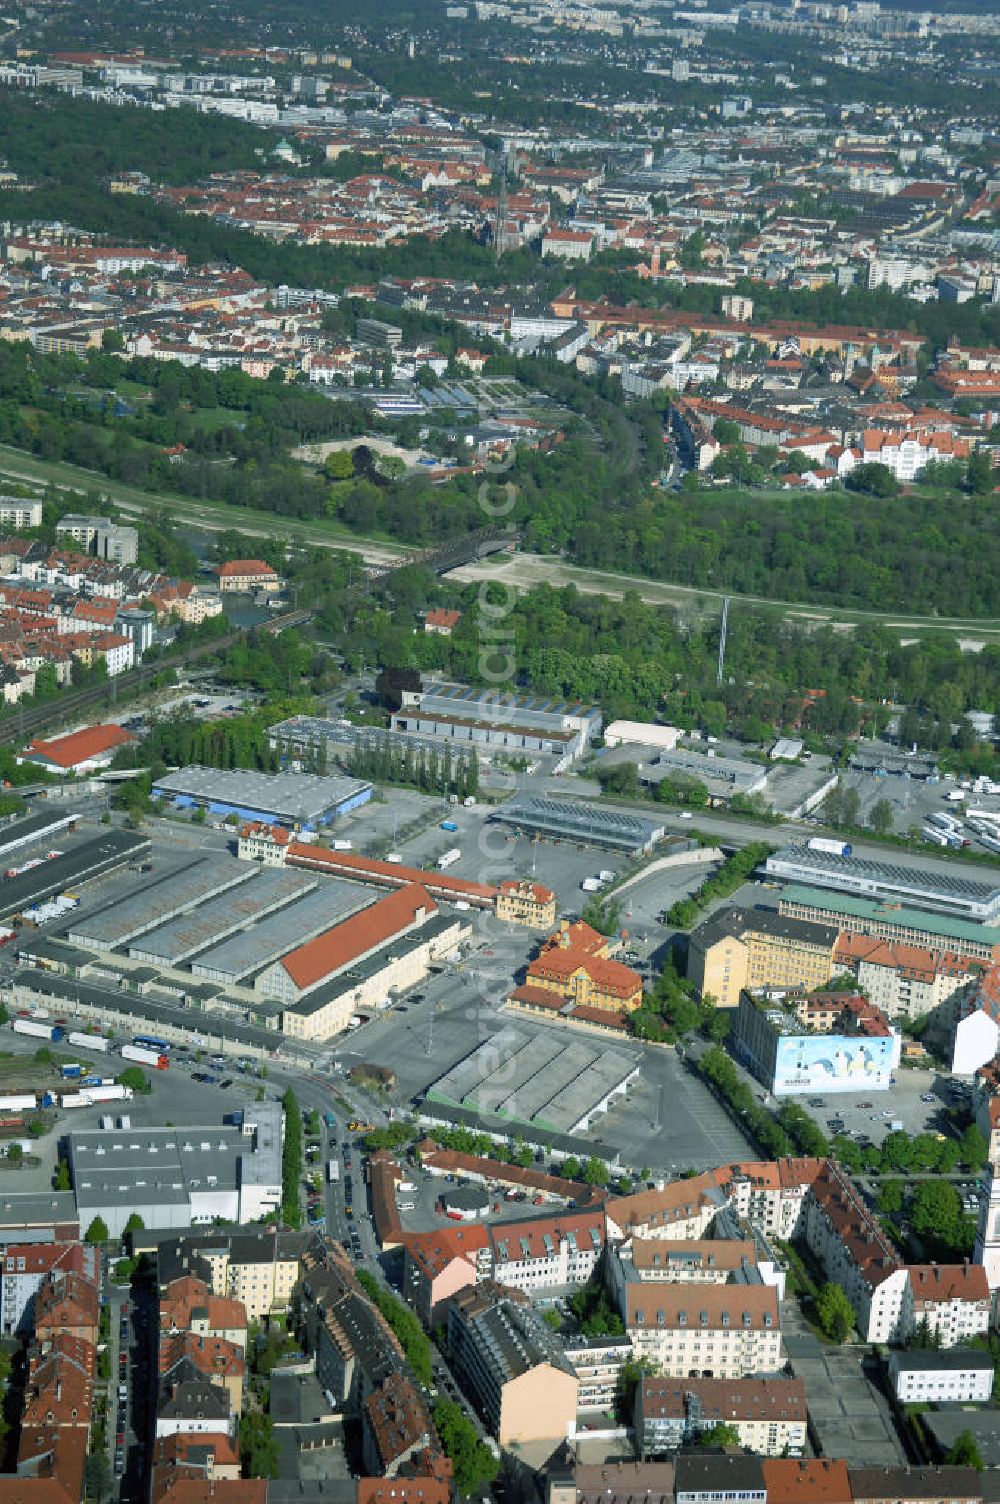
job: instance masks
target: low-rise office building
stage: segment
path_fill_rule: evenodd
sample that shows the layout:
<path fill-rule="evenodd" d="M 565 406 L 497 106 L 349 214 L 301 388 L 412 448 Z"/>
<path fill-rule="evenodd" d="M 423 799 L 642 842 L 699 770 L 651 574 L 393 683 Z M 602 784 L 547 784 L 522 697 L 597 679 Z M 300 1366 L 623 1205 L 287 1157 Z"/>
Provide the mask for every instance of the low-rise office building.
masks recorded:
<path fill-rule="evenodd" d="M 403 691 L 401 710 L 392 713 L 389 728 L 409 735 L 430 738 L 458 748 L 493 749 L 515 753 L 548 753 L 568 762 L 583 756 L 602 728 L 601 710 L 583 703 L 475 689 L 460 684 L 436 681 L 415 692 Z"/>
<path fill-rule="evenodd" d="M 471 928 L 463 916 L 432 912 L 436 908 L 423 890 L 408 889 L 392 895 L 270 968 L 269 987 L 279 985 L 299 994 L 286 1002 L 282 1012 L 282 1031 L 290 1037 L 312 1041 L 328 1039 L 347 1028 L 356 1013 L 385 1007 L 393 995 L 423 981 L 432 965 L 452 955 L 471 937 Z M 398 933 L 390 914 L 374 914 L 384 905 L 405 919 L 419 916 L 416 923 L 404 924 Z M 377 943 L 371 943 L 386 928 L 392 931 Z"/>
<path fill-rule="evenodd" d="M 930 949 L 944 949 L 990 963 L 1000 961 L 1000 927 L 981 924 L 955 916 L 931 912 L 926 908 L 910 907 L 890 899 L 876 899 L 794 884 L 785 888 L 779 900 L 779 913 L 831 925 L 840 931 Z"/>
<path fill-rule="evenodd" d="M 544 941 L 537 956 L 528 964 L 524 986 L 515 990 L 513 1000 L 530 1004 L 536 1001 L 536 993 L 553 995 L 576 1012 L 581 1009 L 593 1010 L 600 1014 L 618 1015 L 632 1013 L 642 1003 L 643 987 L 640 975 L 611 957 L 618 942 L 602 935 L 583 922 L 572 924 L 564 921 L 561 927 Z"/>
<path fill-rule="evenodd" d="M 954 1403 L 986 1403 L 992 1398 L 994 1381 L 993 1360 L 988 1352 L 966 1348 L 955 1348 L 949 1351 L 922 1350 L 914 1351 L 893 1350 L 888 1357 L 888 1371 L 894 1394 L 901 1404 Z"/>
<path fill-rule="evenodd" d="M 225 562 L 218 567 L 219 588 L 221 593 L 245 593 L 260 590 L 270 593 L 278 591 L 281 586 L 281 579 L 277 571 L 266 562 L 256 559 L 239 559 Z"/>
<path fill-rule="evenodd" d="M 556 895 L 548 888 L 527 879 L 507 879 L 498 884 L 496 902 L 496 917 L 505 922 L 521 924 L 533 928 L 545 930 L 553 927 L 556 921 L 557 905 Z"/>
<path fill-rule="evenodd" d="M 958 919 L 990 925 L 1000 918 L 1000 883 L 984 877 L 970 877 L 961 872 L 948 873 L 903 862 L 877 861 L 848 854 L 838 854 L 804 844 L 787 846 L 769 855 L 764 866 L 768 875 L 793 883 L 803 883 L 885 903 L 908 903 Z"/>

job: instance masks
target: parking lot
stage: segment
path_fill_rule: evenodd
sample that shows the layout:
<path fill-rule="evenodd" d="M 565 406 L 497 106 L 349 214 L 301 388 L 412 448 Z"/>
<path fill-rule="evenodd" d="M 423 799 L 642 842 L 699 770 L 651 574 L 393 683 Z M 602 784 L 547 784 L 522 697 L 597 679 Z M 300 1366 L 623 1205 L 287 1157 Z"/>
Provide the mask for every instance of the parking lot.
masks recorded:
<path fill-rule="evenodd" d="M 856 1093 L 840 1093 L 809 1097 L 799 1096 L 794 1098 L 830 1136 L 842 1132 L 863 1144 L 867 1140 L 879 1145 L 892 1129 L 892 1123 L 902 1123 L 902 1130 L 912 1137 L 924 1132 L 940 1132 L 944 1126 L 943 1109 L 954 1104 L 946 1079 L 929 1070 L 900 1069 L 896 1072 L 895 1084 L 883 1092 L 862 1088 Z"/>

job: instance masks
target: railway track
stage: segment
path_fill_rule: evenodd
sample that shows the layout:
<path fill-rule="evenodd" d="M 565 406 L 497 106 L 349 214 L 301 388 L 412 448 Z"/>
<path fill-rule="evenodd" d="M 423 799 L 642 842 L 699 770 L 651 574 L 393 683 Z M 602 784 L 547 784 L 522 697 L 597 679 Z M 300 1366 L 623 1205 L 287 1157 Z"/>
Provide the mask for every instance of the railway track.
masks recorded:
<path fill-rule="evenodd" d="M 21 711 L 16 708 L 0 722 L 0 745 L 10 745 L 45 730 L 76 718 L 78 714 L 98 706 L 109 705 L 119 698 L 127 698 L 130 691 L 142 687 L 144 675 L 149 683 L 154 673 L 163 668 L 174 668 L 210 655 L 233 644 L 252 629 L 275 635 L 281 631 L 302 625 L 313 616 L 309 610 L 298 610 L 278 616 L 260 624 L 257 628 L 239 628 L 223 636 L 158 661 L 155 666 L 139 667 L 118 675 L 114 680 L 62 695 L 50 702 Z"/>

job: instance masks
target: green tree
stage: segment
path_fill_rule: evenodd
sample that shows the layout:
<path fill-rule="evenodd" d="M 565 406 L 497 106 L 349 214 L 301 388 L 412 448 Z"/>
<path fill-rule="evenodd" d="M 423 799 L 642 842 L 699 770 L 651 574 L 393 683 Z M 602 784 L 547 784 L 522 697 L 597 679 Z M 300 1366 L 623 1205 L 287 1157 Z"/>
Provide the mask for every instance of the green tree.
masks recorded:
<path fill-rule="evenodd" d="M 140 1067 L 132 1065 L 122 1070 L 117 1077 L 117 1083 L 131 1090 L 138 1095 L 143 1095 L 151 1093 L 151 1087 L 148 1077 Z"/>
<path fill-rule="evenodd" d="M 458 1404 L 446 1399 L 439 1399 L 433 1407 L 433 1419 L 445 1453 L 452 1462 L 453 1476 L 457 1491 L 466 1498 L 481 1494 L 496 1477 L 499 1470 L 499 1463 L 488 1446 L 480 1440 L 472 1423 Z"/>
<path fill-rule="evenodd" d="M 85 1241 L 90 1244 L 100 1244 L 108 1241 L 110 1236 L 107 1225 L 100 1216 L 95 1216 L 91 1222 L 85 1234 Z"/>
<path fill-rule="evenodd" d="M 20 1143 L 13 1142 L 8 1145 L 6 1153 L 6 1158 L 13 1163 L 18 1163 L 22 1160 L 24 1151 Z"/>
<path fill-rule="evenodd" d="M 609 1178 L 609 1172 L 607 1167 L 598 1157 L 590 1156 L 583 1167 L 582 1177 L 585 1183 L 594 1186 L 606 1186 Z"/>
<path fill-rule="evenodd" d="M 873 829 L 880 835 L 887 835 L 893 828 L 894 813 L 892 804 L 885 798 L 875 801 L 870 812 L 870 823 Z"/>
<path fill-rule="evenodd" d="M 570 1180 L 574 1180 L 579 1178 L 581 1174 L 581 1166 L 579 1160 L 572 1156 L 568 1156 L 562 1163 L 560 1169 L 560 1173 L 563 1178 Z"/>
<path fill-rule="evenodd" d="M 351 450 L 342 449 L 333 451 L 327 455 L 324 464 L 324 471 L 331 480 L 341 481 L 350 479 L 354 473 L 354 464 Z"/>
<path fill-rule="evenodd" d="M 959 1195 L 952 1183 L 942 1180 L 923 1180 L 916 1186 L 909 1210 L 910 1226 L 915 1234 L 929 1244 L 933 1250 L 956 1255 L 965 1251 L 970 1243 L 969 1226 L 964 1215 Z"/>
<path fill-rule="evenodd" d="M 878 1209 L 884 1214 L 895 1214 L 903 1210 L 905 1199 L 905 1182 L 899 1179 L 890 1179 L 882 1181 L 878 1193 Z"/>
<path fill-rule="evenodd" d="M 851 1304 L 841 1287 L 831 1282 L 826 1282 L 819 1290 L 815 1303 L 815 1314 L 821 1329 L 829 1339 L 839 1344 L 844 1343 L 854 1326 L 855 1316 Z"/>
<path fill-rule="evenodd" d="M 989 495 L 997 483 L 997 475 L 992 465 L 990 455 L 986 450 L 978 449 L 969 456 L 966 474 L 966 483 L 970 491 L 976 495 Z"/>
<path fill-rule="evenodd" d="M 96 1501 L 102 1501 L 108 1497 L 111 1491 L 112 1481 L 111 1471 L 105 1451 L 101 1449 L 90 1452 L 85 1459 L 84 1480 L 85 1490 L 87 1498 Z"/>
<path fill-rule="evenodd" d="M 139 1231 L 145 1230 L 145 1224 L 143 1218 L 136 1212 L 132 1212 L 128 1218 L 124 1227 L 124 1233 L 128 1234 Z"/>
<path fill-rule="evenodd" d="M 250 1478 L 274 1478 L 278 1477 L 279 1447 L 273 1432 L 273 1422 L 268 1414 L 246 1410 L 240 1420 L 239 1441 L 244 1474 Z"/>
<path fill-rule="evenodd" d="M 698 1438 L 698 1446 L 704 1449 L 729 1448 L 742 1447 L 743 1443 L 738 1428 L 734 1425 L 723 1422 L 719 1422 L 702 1431 Z"/>
<path fill-rule="evenodd" d="M 975 1124 L 970 1124 L 962 1133 L 959 1146 L 959 1161 L 972 1173 L 980 1173 L 988 1163 L 989 1149 L 987 1142 L 981 1131 Z"/>
<path fill-rule="evenodd" d="M 964 1430 L 958 1436 L 946 1456 L 946 1462 L 951 1465 L 972 1467 L 978 1471 L 984 1471 L 985 1465 L 974 1436 L 969 1430 Z"/>
<path fill-rule="evenodd" d="M 59 1158 L 54 1181 L 54 1188 L 58 1191 L 67 1191 L 71 1189 L 71 1181 L 70 1170 L 68 1162 L 65 1158 Z"/>

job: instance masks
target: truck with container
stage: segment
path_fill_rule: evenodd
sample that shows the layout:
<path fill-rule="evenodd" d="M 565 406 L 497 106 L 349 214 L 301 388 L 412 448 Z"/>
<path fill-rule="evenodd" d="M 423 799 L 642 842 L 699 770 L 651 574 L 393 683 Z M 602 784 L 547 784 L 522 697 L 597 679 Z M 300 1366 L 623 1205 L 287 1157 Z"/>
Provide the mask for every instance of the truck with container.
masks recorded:
<path fill-rule="evenodd" d="M 93 1106 L 93 1099 L 87 1091 L 81 1091 L 61 1093 L 58 1097 L 58 1105 L 63 1110 L 73 1110 Z"/>
<path fill-rule="evenodd" d="M 339 1162 L 333 1158 L 327 1161 L 327 1179 L 328 1183 L 334 1183 L 340 1180 L 340 1171 Z"/>
<path fill-rule="evenodd" d="M 807 849 L 819 853 L 848 857 L 852 855 L 852 848 L 850 844 L 833 838 L 814 837 L 807 840 Z"/>
<path fill-rule="evenodd" d="M 92 1085 L 88 1082 L 84 1088 L 84 1092 L 94 1104 L 110 1101 L 132 1101 L 133 1093 L 131 1088 L 116 1082 L 110 1082 L 99 1085 Z"/>
<path fill-rule="evenodd" d="M 461 857 L 461 852 L 460 848 L 451 848 L 438 858 L 436 865 L 438 870 L 442 871 L 446 870 L 455 864 Z"/>
<path fill-rule="evenodd" d="M 35 1019 L 17 1017 L 12 1024 L 13 1031 L 20 1034 L 45 1039 L 51 1042 L 57 1042 L 64 1037 L 64 1031 L 61 1026 Z"/>
<path fill-rule="evenodd" d="M 124 1060 L 147 1065 L 160 1070 L 166 1070 L 169 1066 L 169 1059 L 167 1055 L 147 1047 L 129 1044 L 122 1046 L 121 1055 Z"/>
<path fill-rule="evenodd" d="M 61 1067 L 61 1073 L 64 1080 L 81 1079 L 86 1073 L 86 1069 L 80 1062 L 66 1062 Z"/>
<path fill-rule="evenodd" d="M 5 1112 L 11 1111 L 16 1112 L 32 1111 L 36 1109 L 37 1103 L 37 1096 L 33 1092 L 0 1096 L 0 1111 Z"/>
<path fill-rule="evenodd" d="M 946 847 L 950 844 L 948 835 L 945 832 L 928 825 L 923 825 L 921 832 L 922 839 L 929 843 L 933 844 L 940 847 Z"/>
<path fill-rule="evenodd" d="M 86 1033 L 82 1031 L 72 1031 L 67 1036 L 67 1043 L 76 1046 L 99 1052 L 107 1052 L 109 1048 L 109 1042 L 103 1035 Z"/>

